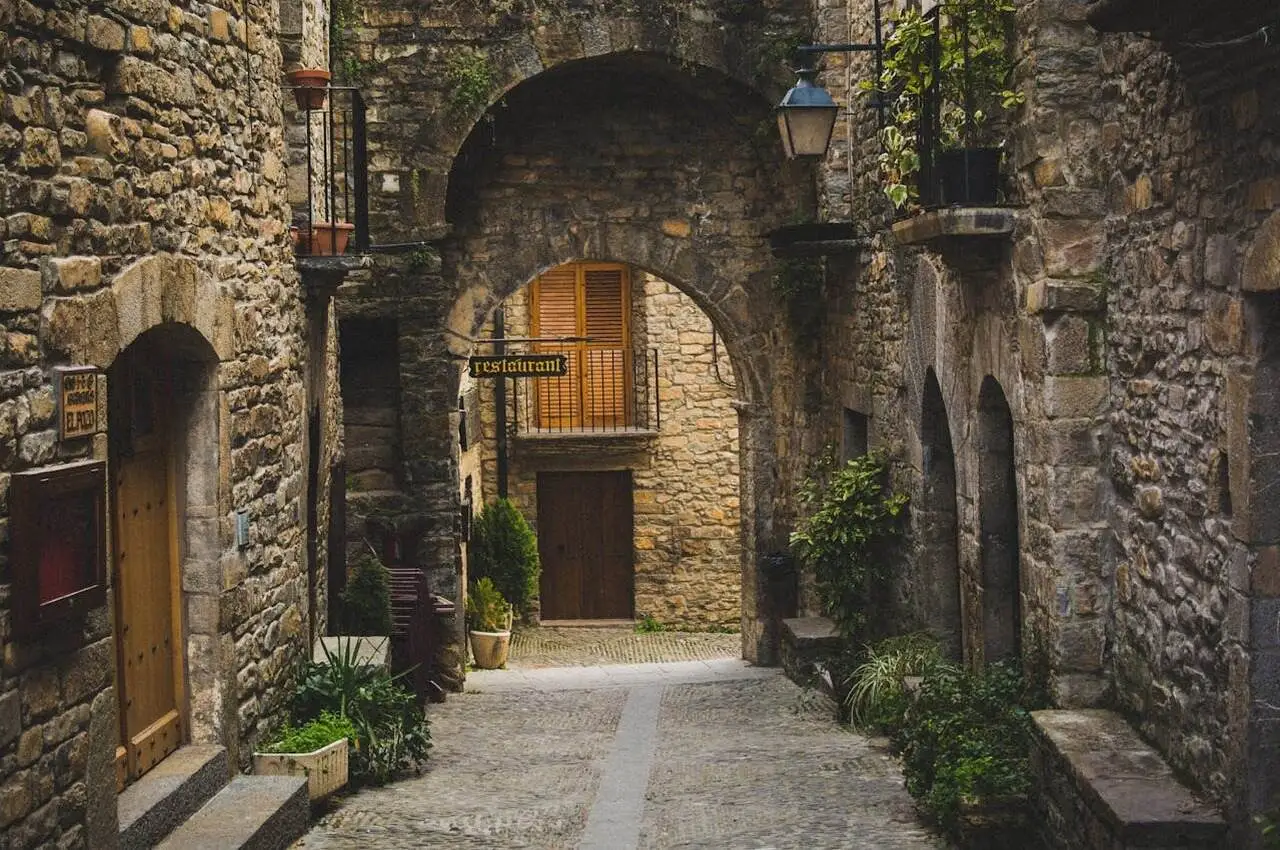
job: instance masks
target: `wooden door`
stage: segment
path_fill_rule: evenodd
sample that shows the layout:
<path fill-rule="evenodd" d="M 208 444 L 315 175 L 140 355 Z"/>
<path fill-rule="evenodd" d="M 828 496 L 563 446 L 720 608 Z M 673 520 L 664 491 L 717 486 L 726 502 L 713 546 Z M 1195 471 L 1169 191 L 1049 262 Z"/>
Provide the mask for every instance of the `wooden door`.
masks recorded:
<path fill-rule="evenodd" d="M 579 619 L 631 619 L 634 615 L 633 522 L 632 482 L 630 471 L 603 472 L 551 472 L 538 474 L 538 522 L 540 555 L 542 562 L 541 593 L 541 615 L 544 620 Z"/>
<path fill-rule="evenodd" d="M 171 418 L 168 408 L 173 402 L 172 383 L 164 373 L 162 358 L 130 358 L 111 376 L 114 438 L 112 465 L 114 536 L 113 559 L 117 622 L 118 692 L 120 701 L 121 743 L 117 751 L 117 777 L 120 787 L 143 774 L 179 747 L 185 735 L 181 708 L 183 694 L 180 601 Z"/>

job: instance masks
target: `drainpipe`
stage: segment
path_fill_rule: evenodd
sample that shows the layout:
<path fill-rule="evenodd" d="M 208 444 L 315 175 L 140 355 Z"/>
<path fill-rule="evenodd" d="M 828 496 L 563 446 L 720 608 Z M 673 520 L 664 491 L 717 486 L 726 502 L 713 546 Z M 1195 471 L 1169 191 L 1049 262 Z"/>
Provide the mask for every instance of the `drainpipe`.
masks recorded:
<path fill-rule="evenodd" d="M 496 430 L 497 494 L 499 498 L 508 498 L 508 453 L 506 376 L 498 376 L 495 387 Z M 500 356 L 505 354 L 505 309 L 499 306 L 494 313 L 494 353 Z"/>

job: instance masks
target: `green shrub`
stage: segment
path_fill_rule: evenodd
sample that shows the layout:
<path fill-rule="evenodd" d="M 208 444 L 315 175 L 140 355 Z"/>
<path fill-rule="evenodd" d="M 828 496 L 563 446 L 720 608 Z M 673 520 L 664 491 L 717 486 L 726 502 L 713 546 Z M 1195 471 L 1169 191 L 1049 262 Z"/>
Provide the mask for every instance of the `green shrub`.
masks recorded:
<path fill-rule="evenodd" d="M 634 629 L 636 633 L 646 634 L 647 633 L 660 633 L 666 631 L 666 626 L 651 615 L 645 613 L 640 620 L 636 622 Z"/>
<path fill-rule="evenodd" d="M 469 568 L 473 579 L 489 578 L 517 613 L 523 616 L 528 614 L 532 601 L 536 598 L 541 567 L 536 537 L 524 517 L 509 499 L 499 499 L 484 508 L 476 520 L 469 546 Z"/>
<path fill-rule="evenodd" d="M 390 635 L 393 627 L 391 602 L 390 575 L 386 567 L 370 553 L 358 559 L 349 582 L 342 594 L 342 625 L 345 633 L 351 635 Z"/>
<path fill-rule="evenodd" d="M 347 718 L 354 728 L 355 749 L 351 755 L 351 774 L 353 782 L 359 784 L 384 784 L 398 774 L 417 767 L 427 758 L 430 745 L 429 725 L 421 701 L 410 691 L 399 684 L 400 676 L 392 676 L 384 667 L 357 663 L 359 641 L 345 641 L 335 653 L 325 647 L 326 663 L 305 663 L 294 695 L 293 712 L 295 722 L 304 723 L 320 718 L 328 713 Z"/>
<path fill-rule="evenodd" d="M 866 650 L 865 659 L 851 674 L 847 683 L 849 689 L 845 700 L 852 720 L 857 726 L 893 732 L 901 728 L 908 705 L 902 678 L 910 676 L 922 676 L 944 663 L 938 641 L 929 634 L 913 633 L 887 639 Z"/>
<path fill-rule="evenodd" d="M 482 578 L 473 583 L 467 597 L 466 610 L 470 628 L 475 631 L 486 632 L 496 632 L 509 630 L 511 623 L 512 607 L 506 600 L 490 578 Z"/>
<path fill-rule="evenodd" d="M 989 803 L 1025 796 L 1031 787 L 1029 755 L 1032 722 L 1030 717 L 1027 690 L 1018 667 L 1012 662 L 1000 662 L 976 673 L 944 665 L 936 666 L 927 674 L 900 730 L 893 737 L 894 746 L 901 752 L 907 789 L 943 826 L 955 832 L 963 805 Z"/>
<path fill-rule="evenodd" d="M 356 737 L 356 730 L 349 718 L 329 711 L 322 711 L 319 717 L 300 726 L 288 724 L 276 735 L 271 743 L 259 750 L 266 753 L 307 753 L 314 752 L 344 738 L 354 741 Z"/>
<path fill-rule="evenodd" d="M 849 640 L 859 645 L 865 634 L 867 609 L 873 585 L 883 583 L 888 577 L 895 547 L 903 533 L 901 518 L 909 497 L 886 490 L 887 460 L 877 451 L 848 461 L 843 467 L 833 470 L 834 462 L 829 459 L 801 485 L 799 498 L 808 513 L 790 539 L 792 550 L 802 565 L 813 573 L 821 605 Z"/>

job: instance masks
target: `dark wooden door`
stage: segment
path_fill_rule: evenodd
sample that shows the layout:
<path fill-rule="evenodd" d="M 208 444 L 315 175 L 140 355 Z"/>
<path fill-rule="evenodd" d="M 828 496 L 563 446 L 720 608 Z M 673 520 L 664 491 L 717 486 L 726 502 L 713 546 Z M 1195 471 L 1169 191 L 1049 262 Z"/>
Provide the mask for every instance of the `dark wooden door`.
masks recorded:
<path fill-rule="evenodd" d="M 629 619 L 634 616 L 633 521 L 632 481 L 630 471 L 602 472 L 550 472 L 538 474 L 538 516 L 539 550 L 542 563 L 541 592 L 541 615 L 544 620 L 581 619 Z"/>

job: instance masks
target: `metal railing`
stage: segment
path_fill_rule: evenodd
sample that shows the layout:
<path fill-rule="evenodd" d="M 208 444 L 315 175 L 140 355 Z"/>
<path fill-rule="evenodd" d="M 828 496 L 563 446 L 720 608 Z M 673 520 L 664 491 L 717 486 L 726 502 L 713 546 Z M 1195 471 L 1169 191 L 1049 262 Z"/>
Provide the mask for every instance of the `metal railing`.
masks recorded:
<path fill-rule="evenodd" d="M 661 411 L 657 389 L 659 361 L 657 349 L 635 352 L 628 349 L 572 345 L 558 346 L 538 345 L 538 353 L 562 353 L 568 358 L 569 372 L 563 377 L 516 379 L 513 401 L 517 433 L 526 436 L 574 433 L 630 433 L 657 430 L 661 428 Z"/>
<path fill-rule="evenodd" d="M 290 87 L 297 97 L 305 129 L 305 157 L 308 194 L 306 208 L 295 212 L 295 245 L 299 254 L 326 256 L 341 254 L 349 239 L 353 253 L 367 253 L 370 247 L 367 133 L 367 112 L 365 102 L 358 89 L 347 86 L 327 86 L 322 88 Z M 325 95 L 322 101 L 318 94 L 323 91 Z"/>

